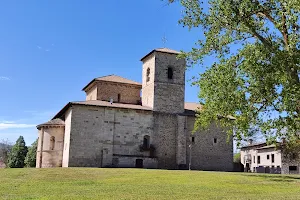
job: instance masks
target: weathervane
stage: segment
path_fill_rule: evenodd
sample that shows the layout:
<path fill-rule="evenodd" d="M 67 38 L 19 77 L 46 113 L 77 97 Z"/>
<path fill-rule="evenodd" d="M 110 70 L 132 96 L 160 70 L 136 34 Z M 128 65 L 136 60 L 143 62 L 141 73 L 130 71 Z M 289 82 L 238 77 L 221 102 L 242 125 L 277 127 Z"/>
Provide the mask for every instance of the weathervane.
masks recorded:
<path fill-rule="evenodd" d="M 165 35 L 165 33 L 162 39 L 163 44 L 164 48 L 166 47 L 167 39 Z"/>

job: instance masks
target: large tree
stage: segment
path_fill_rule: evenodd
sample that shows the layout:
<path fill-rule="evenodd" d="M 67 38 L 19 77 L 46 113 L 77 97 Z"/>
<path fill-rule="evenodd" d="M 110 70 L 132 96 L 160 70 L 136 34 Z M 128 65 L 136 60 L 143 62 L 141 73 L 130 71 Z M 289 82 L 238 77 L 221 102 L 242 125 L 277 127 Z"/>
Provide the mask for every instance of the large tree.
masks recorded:
<path fill-rule="evenodd" d="M 9 154 L 8 163 L 8 167 L 13 168 L 23 168 L 25 165 L 24 160 L 25 162 L 25 158 L 28 151 L 27 147 L 24 140 L 23 136 L 20 136 L 17 140 L 15 145 L 12 148 Z"/>
<path fill-rule="evenodd" d="M 239 141 L 248 137 L 255 130 L 265 135 L 268 140 L 272 141 L 284 137 L 288 140 L 299 139 L 300 121 L 300 83 L 299 79 L 300 49 L 300 27 L 299 22 L 300 0 L 211 0 L 207 1 L 193 0 L 180 0 L 183 10 L 183 16 L 178 22 L 189 29 L 200 29 L 203 33 L 203 38 L 196 42 L 196 46 L 189 52 L 184 52 L 181 56 L 187 58 L 188 66 L 199 65 L 206 69 L 194 83 L 200 87 L 199 97 L 204 109 L 199 113 L 196 123 L 196 128 L 207 128 L 212 121 L 225 117 L 219 122 Z M 214 64 L 207 66 L 204 62 L 207 58 L 214 59 Z M 227 120 L 226 116 L 234 116 L 237 120 Z M 169 0 L 170 4 L 175 0 Z"/>
<path fill-rule="evenodd" d="M 10 142 L 7 140 L 1 140 L 0 145 L 0 161 L 2 161 L 5 165 L 6 167 L 8 163 L 8 159 L 9 153 L 12 147 Z"/>
<path fill-rule="evenodd" d="M 28 149 L 27 155 L 26 155 L 25 159 L 25 163 L 26 167 L 35 167 L 36 165 L 36 160 L 37 148 L 38 140 L 36 140 Z"/>

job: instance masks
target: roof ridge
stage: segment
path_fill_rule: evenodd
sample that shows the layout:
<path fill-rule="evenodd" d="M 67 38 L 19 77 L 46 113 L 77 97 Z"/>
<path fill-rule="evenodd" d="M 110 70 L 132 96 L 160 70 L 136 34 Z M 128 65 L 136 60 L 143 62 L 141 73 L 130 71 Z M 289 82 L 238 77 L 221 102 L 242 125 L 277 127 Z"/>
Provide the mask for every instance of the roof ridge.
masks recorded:
<path fill-rule="evenodd" d="M 110 76 L 117 76 L 114 74 L 108 74 L 110 75 L 101 76 L 94 79 L 101 78 L 102 78 Z"/>

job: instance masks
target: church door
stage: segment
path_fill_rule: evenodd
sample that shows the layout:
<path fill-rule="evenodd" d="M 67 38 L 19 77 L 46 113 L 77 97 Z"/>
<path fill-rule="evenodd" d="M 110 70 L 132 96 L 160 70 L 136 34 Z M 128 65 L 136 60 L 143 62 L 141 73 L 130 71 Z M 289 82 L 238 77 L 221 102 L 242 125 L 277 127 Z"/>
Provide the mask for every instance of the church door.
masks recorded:
<path fill-rule="evenodd" d="M 143 160 L 141 159 L 136 159 L 136 162 L 135 167 L 138 168 L 143 168 Z"/>

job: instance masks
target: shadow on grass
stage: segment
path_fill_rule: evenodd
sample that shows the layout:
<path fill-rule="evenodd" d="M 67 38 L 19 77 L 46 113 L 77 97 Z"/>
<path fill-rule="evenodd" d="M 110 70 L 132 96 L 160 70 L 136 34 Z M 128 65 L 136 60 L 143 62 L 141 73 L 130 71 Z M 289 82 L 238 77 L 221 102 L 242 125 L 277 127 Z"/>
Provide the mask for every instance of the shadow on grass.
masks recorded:
<path fill-rule="evenodd" d="M 269 181 L 282 182 L 300 182 L 300 176 L 295 175 L 295 176 L 288 175 L 270 174 L 243 174 L 242 176 L 252 177 L 259 178 L 263 178 Z"/>

